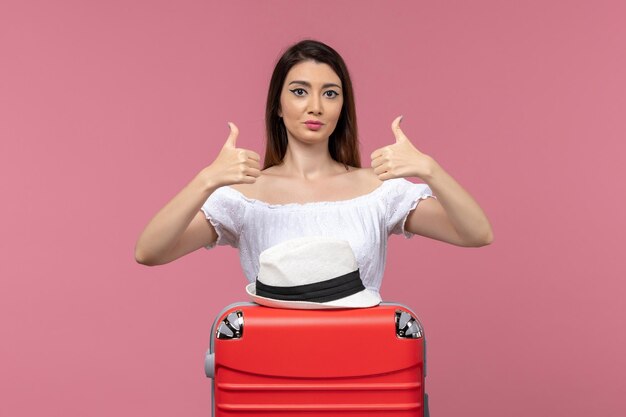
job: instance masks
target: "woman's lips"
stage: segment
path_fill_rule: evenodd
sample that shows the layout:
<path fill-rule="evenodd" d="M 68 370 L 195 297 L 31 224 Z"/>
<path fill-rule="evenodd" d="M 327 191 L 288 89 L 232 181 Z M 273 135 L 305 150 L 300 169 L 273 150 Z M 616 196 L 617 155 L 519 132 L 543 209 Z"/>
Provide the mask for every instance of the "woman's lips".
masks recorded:
<path fill-rule="evenodd" d="M 324 125 L 320 122 L 305 122 L 304 124 L 311 130 L 317 131 Z"/>

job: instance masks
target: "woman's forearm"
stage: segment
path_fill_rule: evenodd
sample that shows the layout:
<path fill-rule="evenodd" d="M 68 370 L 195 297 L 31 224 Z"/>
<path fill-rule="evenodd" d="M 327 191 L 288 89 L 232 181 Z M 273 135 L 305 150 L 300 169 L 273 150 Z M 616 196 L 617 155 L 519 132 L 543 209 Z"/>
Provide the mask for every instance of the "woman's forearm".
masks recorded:
<path fill-rule="evenodd" d="M 214 161 L 206 167 L 184 188 L 154 216 L 140 236 L 135 249 L 135 258 L 140 263 L 151 265 L 164 263 L 183 255 L 193 248 L 211 243 L 211 239 L 217 238 L 213 225 L 203 229 L 206 223 L 194 220 L 203 204 L 216 189 L 222 186 L 237 184 L 253 184 L 260 175 L 260 157 L 256 152 L 236 147 L 236 140 L 239 132 L 237 126 L 229 121 L 230 134 Z M 203 240 L 207 231 L 208 241 Z"/>
<path fill-rule="evenodd" d="M 176 244 L 204 203 L 213 192 L 219 187 L 207 179 L 207 175 L 199 174 L 191 181 L 171 200 L 152 218 L 138 239 L 135 250 L 135 257 L 138 262 L 149 264 L 158 263 L 159 259 L 164 257 Z"/>
<path fill-rule="evenodd" d="M 478 204 L 467 191 L 465 191 L 433 158 L 431 168 L 428 174 L 420 176 L 431 189 L 446 212 L 455 229 L 461 238 L 466 241 L 478 245 L 484 245 L 493 242 L 493 232 L 490 224 L 485 214 Z"/>

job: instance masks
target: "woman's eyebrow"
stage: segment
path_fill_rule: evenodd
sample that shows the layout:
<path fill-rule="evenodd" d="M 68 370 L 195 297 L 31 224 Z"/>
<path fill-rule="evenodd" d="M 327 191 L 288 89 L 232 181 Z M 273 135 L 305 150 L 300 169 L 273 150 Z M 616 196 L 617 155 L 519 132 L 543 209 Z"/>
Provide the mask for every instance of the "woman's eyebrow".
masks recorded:
<path fill-rule="evenodd" d="M 300 84 L 304 85 L 308 87 L 311 87 L 311 84 L 308 82 L 306 81 L 296 80 L 291 82 L 290 81 L 289 85 L 294 84 Z M 341 86 L 338 85 L 333 83 L 327 83 L 322 85 L 322 88 L 335 87 L 341 89 Z"/>

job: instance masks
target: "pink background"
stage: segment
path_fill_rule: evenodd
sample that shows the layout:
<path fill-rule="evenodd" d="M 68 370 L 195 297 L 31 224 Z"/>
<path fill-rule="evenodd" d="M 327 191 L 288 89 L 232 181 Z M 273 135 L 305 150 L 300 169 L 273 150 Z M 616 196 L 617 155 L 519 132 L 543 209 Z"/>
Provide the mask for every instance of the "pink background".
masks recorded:
<path fill-rule="evenodd" d="M 377 1 L 229 1 L 3 1 L 0 5 L 0 178 L 2 194 L 0 256 L 0 416 L 210 415 L 210 383 L 202 371 L 212 320 L 224 306 L 246 298 L 237 251 L 227 247 L 199 251 L 166 266 L 150 268 L 135 263 L 133 245 L 150 218 L 200 170 L 211 162 L 227 137 L 227 120 L 240 127 L 238 145 L 262 153 L 264 101 L 273 63 L 286 46 L 308 36 L 329 43 L 345 57 L 355 84 L 364 166 L 370 166 L 369 153 L 394 141 L 389 126 L 395 115 L 404 114 L 403 129 L 417 148 L 432 156 L 474 196 L 493 223 L 495 242 L 484 248 L 461 248 L 418 237 L 408 240 L 395 235 L 390 245 L 383 298 L 413 306 L 424 323 L 428 342 L 428 388 L 433 416 L 625 416 L 623 385 L 626 366 L 624 217 L 623 155 L 626 150 L 626 8 L 621 1 Z"/>

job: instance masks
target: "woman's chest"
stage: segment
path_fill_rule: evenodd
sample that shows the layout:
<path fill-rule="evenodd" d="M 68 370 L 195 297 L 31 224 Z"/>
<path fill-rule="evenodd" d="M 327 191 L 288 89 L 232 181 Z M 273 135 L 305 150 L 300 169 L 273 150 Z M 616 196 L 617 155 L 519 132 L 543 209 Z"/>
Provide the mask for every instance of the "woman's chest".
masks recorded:
<path fill-rule="evenodd" d="M 333 179 L 317 180 L 301 180 L 267 176 L 256 183 L 239 190 L 248 197 L 274 205 L 296 204 L 303 204 L 315 202 L 333 202 L 349 200 L 371 193 L 380 185 L 380 181 L 375 178 L 369 178 L 363 175 L 343 175 Z"/>
<path fill-rule="evenodd" d="M 258 260 L 261 252 L 286 241 L 306 237 L 322 236 L 345 240 L 349 242 L 367 285 L 372 287 L 373 277 L 379 275 L 379 264 L 384 263 L 388 235 L 384 226 L 384 212 L 375 204 L 356 207 L 341 203 L 335 204 L 317 204 L 314 210 L 309 210 L 304 207 L 274 209 L 251 206 L 246 214 L 239 247 L 244 264 L 249 266 L 254 271 L 250 276 L 254 277 L 258 269 Z"/>
<path fill-rule="evenodd" d="M 273 246 L 287 240 L 308 236 L 325 236 L 343 239 L 356 243 L 376 244 L 380 242 L 386 234 L 385 229 L 385 209 L 376 199 L 364 198 L 353 200 L 330 202 L 316 202 L 309 204 L 295 204 L 272 206 L 264 204 L 250 204 L 246 209 L 241 232 L 242 238 L 254 246 L 266 248 Z"/>

